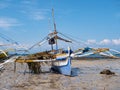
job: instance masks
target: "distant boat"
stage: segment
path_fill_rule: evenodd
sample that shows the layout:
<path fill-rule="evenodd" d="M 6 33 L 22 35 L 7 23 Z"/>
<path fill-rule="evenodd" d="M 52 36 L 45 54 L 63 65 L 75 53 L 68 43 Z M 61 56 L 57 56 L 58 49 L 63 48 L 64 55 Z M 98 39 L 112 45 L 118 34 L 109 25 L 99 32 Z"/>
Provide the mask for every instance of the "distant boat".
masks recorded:
<path fill-rule="evenodd" d="M 0 51 L 0 59 L 6 59 L 4 58 L 8 57 L 8 53 L 7 55 L 8 52 L 1 50 Z"/>
<path fill-rule="evenodd" d="M 9 54 L 10 51 L 15 52 L 15 49 L 6 49 L 4 50 L 0 50 L 0 59 L 5 59 L 11 56 L 13 56 Z"/>
<path fill-rule="evenodd" d="M 0 44 L 0 47 L 4 47 L 5 49 L 0 49 L 0 59 L 6 59 L 7 57 L 9 57 L 9 53 L 10 51 L 14 51 L 15 52 L 15 49 L 12 49 L 12 48 L 7 48 L 6 46 L 14 46 L 14 45 L 18 45 L 18 43 L 12 39 L 7 36 L 1 33 L 0 33 L 0 38 L 2 38 L 4 40 L 9 43 L 8 44 Z M 6 47 L 6 48 L 5 48 Z"/>

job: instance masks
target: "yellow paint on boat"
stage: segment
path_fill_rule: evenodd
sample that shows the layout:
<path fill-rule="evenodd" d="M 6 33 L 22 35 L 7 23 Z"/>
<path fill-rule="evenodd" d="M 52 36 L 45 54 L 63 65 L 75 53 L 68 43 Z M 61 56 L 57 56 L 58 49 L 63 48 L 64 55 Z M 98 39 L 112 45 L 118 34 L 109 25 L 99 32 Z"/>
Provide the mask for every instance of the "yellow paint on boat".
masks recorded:
<path fill-rule="evenodd" d="M 7 52 L 3 52 L 5 53 L 0 53 L 0 59 L 6 58 L 7 56 Z"/>
<path fill-rule="evenodd" d="M 98 53 L 103 52 L 109 51 L 109 48 L 97 48 L 99 49 L 95 49 L 94 54 Z"/>
<path fill-rule="evenodd" d="M 20 59 L 16 59 L 15 62 L 24 63 L 30 62 L 34 62 L 34 60 L 28 60 Z"/>
<path fill-rule="evenodd" d="M 36 62 L 50 62 L 55 61 L 55 59 L 51 59 L 41 60 L 37 60 L 33 59 L 35 60 L 31 59 L 17 59 L 14 61 L 19 63 L 23 63 Z"/>
<path fill-rule="evenodd" d="M 62 54 L 56 54 L 56 57 L 61 56 L 66 56 L 68 54 L 64 53 Z"/>

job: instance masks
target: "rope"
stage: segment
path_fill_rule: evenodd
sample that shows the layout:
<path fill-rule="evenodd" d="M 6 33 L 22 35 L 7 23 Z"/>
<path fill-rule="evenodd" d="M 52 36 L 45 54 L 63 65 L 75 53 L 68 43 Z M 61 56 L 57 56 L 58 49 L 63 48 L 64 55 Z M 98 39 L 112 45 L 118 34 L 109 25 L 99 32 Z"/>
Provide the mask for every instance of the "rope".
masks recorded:
<path fill-rule="evenodd" d="M 8 42 L 12 42 L 10 43 L 18 45 L 18 42 L 17 42 L 5 35 L 1 33 L 0 32 L 0 37 Z"/>
<path fill-rule="evenodd" d="M 116 50 L 112 49 L 110 49 L 110 50 L 115 52 L 119 54 L 120 54 L 120 52 Z"/>
<path fill-rule="evenodd" d="M 88 56 L 94 54 L 93 52 L 90 53 L 78 55 L 74 54 L 71 56 L 75 57 L 73 56 L 81 57 Z"/>
<path fill-rule="evenodd" d="M 3 67 L 3 65 L 9 63 L 9 62 L 13 62 L 17 59 L 15 58 L 18 58 L 18 56 L 15 56 L 11 58 L 5 61 L 5 62 L 0 64 L 0 67 Z"/>
<path fill-rule="evenodd" d="M 30 47 L 30 48 L 28 48 L 28 51 L 31 50 L 33 48 L 38 45 L 41 46 L 42 44 L 45 44 L 41 42 L 45 41 L 47 39 L 47 37 L 44 38 L 43 40 L 41 40 L 40 42 L 38 42 Z M 42 44 L 41 43 L 42 43 Z M 41 44 L 41 45 L 40 45 Z"/>
<path fill-rule="evenodd" d="M 83 41 L 81 39 L 80 42 L 71 38 L 64 34 L 60 32 L 58 32 L 58 33 L 67 38 L 70 39 L 70 40 L 75 42 L 79 44 L 82 44 L 86 46 L 88 45 Z M 69 34 L 69 36 L 70 36 L 70 35 Z M 73 37 L 73 36 L 72 35 L 72 37 Z"/>

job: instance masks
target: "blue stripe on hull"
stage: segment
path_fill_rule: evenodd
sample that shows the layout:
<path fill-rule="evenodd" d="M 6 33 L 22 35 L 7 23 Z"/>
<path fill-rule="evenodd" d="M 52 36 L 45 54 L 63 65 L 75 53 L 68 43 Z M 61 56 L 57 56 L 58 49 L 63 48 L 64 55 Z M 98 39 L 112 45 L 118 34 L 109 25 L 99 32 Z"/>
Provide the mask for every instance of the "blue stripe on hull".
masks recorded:
<path fill-rule="evenodd" d="M 54 71 L 64 75 L 71 75 L 71 58 L 68 58 L 68 62 L 67 65 L 61 66 L 53 66 L 52 69 Z"/>

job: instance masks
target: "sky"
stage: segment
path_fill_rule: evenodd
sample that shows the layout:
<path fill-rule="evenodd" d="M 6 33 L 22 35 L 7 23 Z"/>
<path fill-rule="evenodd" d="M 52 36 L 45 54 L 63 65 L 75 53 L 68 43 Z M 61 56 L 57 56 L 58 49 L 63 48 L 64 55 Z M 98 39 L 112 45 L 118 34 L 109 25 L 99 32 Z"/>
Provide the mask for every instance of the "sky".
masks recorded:
<path fill-rule="evenodd" d="M 92 47 L 105 47 L 112 48 L 120 50 L 120 4 L 120 0 L 0 0 L 0 33 L 1 33 L 11 38 L 27 48 L 39 41 L 43 39 L 48 33 L 54 30 L 53 26 L 52 17 L 52 8 L 54 8 L 54 13 L 55 21 L 57 26 L 57 30 L 62 33 L 76 40 L 82 44 L 80 44 L 75 47 L 83 47 L 87 46 Z M 3 41 L 5 40 L 0 39 L 0 44 L 7 43 Z"/>

